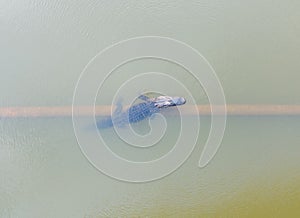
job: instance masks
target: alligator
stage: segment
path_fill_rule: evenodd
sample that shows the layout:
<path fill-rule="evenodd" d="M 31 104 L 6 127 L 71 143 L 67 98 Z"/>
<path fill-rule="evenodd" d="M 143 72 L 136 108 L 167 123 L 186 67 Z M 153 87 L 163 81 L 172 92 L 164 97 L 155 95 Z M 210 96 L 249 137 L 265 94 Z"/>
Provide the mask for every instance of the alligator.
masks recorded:
<path fill-rule="evenodd" d="M 142 100 L 143 102 L 133 105 L 124 111 L 122 105 L 120 101 L 117 103 L 116 108 L 112 115 L 102 119 L 96 123 L 97 128 L 101 129 L 105 128 L 109 128 L 115 125 L 119 127 L 122 127 L 130 123 L 136 123 L 150 117 L 154 114 L 159 112 L 163 109 L 171 107 L 185 104 L 186 102 L 185 98 L 181 97 L 159 96 L 155 98 L 151 98 L 141 94 L 138 98 Z"/>

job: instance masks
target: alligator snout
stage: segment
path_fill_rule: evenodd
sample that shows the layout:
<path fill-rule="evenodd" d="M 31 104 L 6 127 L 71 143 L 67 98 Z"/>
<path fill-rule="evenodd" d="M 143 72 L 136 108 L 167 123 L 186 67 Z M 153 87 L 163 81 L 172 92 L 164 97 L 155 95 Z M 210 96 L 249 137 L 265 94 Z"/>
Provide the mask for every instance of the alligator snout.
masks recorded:
<path fill-rule="evenodd" d="M 173 100 L 174 104 L 177 105 L 182 105 L 186 103 L 186 99 L 182 97 L 174 97 Z"/>

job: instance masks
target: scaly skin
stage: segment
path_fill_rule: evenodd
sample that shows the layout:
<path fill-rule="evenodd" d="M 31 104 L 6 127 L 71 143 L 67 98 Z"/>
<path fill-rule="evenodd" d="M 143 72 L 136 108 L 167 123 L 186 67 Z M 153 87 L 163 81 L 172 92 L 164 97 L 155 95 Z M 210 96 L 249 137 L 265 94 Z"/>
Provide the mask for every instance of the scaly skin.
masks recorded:
<path fill-rule="evenodd" d="M 124 112 L 122 112 L 122 105 L 119 103 L 112 117 L 110 116 L 103 119 L 97 122 L 97 126 L 99 129 L 108 128 L 112 127 L 114 125 L 123 126 L 129 123 L 135 123 L 145 119 L 165 108 L 182 105 L 187 101 L 183 97 L 178 97 L 160 96 L 156 98 L 149 98 L 144 95 L 139 96 L 144 102 L 134 105 L 129 108 Z"/>

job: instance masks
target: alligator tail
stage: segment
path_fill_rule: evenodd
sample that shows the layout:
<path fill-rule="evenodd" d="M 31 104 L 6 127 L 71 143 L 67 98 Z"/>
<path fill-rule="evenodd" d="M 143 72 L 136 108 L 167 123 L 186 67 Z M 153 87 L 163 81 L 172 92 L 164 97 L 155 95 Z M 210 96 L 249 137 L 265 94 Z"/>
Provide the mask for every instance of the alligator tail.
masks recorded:
<path fill-rule="evenodd" d="M 113 122 L 111 117 L 110 116 L 105 118 L 104 118 L 97 122 L 97 128 L 101 129 L 108 128 L 113 126 Z"/>

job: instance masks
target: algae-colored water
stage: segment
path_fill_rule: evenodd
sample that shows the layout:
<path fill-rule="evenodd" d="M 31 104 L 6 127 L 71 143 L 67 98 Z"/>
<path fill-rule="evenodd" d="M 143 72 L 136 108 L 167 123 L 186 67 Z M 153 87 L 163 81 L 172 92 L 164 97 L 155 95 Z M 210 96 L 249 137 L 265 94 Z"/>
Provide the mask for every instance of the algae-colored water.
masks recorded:
<path fill-rule="evenodd" d="M 228 124 L 222 145 L 214 159 L 204 168 L 198 168 L 197 164 L 200 156 L 209 126 L 209 119 L 203 118 L 202 124 L 203 128 L 195 150 L 192 155 L 185 164 L 172 174 L 160 180 L 149 183 L 134 184 L 118 181 L 106 176 L 91 166 L 80 150 L 74 137 L 71 120 L 67 118 L 27 119 L 7 119 L 1 121 L 1 205 L 1 216 L 24 217 L 66 217 L 70 216 L 77 217 L 138 217 L 142 216 L 157 217 L 172 216 L 177 217 L 188 216 L 195 217 L 204 215 L 210 217 L 249 217 L 253 216 L 264 217 L 296 217 L 299 212 L 298 204 L 300 199 L 299 186 L 300 171 L 299 166 L 299 137 L 297 133 L 300 126 L 298 117 L 229 117 Z M 110 145 L 115 152 L 124 154 L 130 157 L 142 153 L 131 151 L 122 144 L 117 147 L 112 141 Z M 143 157 L 165 153 L 166 149 L 163 145 L 142 156 Z M 111 132 L 107 131 L 107 137 Z"/>
<path fill-rule="evenodd" d="M 210 62 L 220 80 L 228 104 L 284 104 L 299 105 L 300 55 L 300 5 L 299 1 L 190 1 L 72 1 L 0 0 L 0 72 L 1 76 L 0 97 L 0 107 L 68 106 L 72 104 L 74 88 L 81 72 L 89 61 L 101 50 L 121 40 L 139 36 L 152 35 L 170 37 L 184 42 L 196 49 Z M 189 159 L 180 168 L 170 175 L 154 182 L 137 184 L 118 181 L 103 174 L 90 164 L 79 148 L 70 117 L 0 118 L 0 217 L 221 217 L 300 217 L 300 187 L 300 120 L 299 116 L 229 116 L 223 141 L 217 154 L 205 168 L 199 168 L 198 163 L 210 126 L 210 117 L 201 117 L 201 129 L 195 149 Z M 106 91 L 96 100 L 96 104 L 110 104 L 116 89 L 134 74 L 146 72 L 163 72 L 180 80 L 191 92 L 197 104 L 206 104 L 208 101 L 200 85 L 187 71 L 174 64 L 160 60 L 146 59 L 126 64 L 115 71 L 104 86 Z M 148 160 L 161 155 L 170 150 L 179 131 L 179 120 L 169 117 L 169 128 L 166 137 L 147 152 L 135 150 L 119 140 L 111 130 L 102 131 L 103 138 L 110 142 L 110 148 L 121 156 L 137 160 Z M 176 87 L 156 80 L 157 84 L 167 88 L 170 94 L 181 95 Z M 136 130 L 146 133 L 149 128 L 146 121 L 135 126 Z M 140 85 L 147 90 L 150 82 L 145 81 Z M 99 77 L 107 74 L 99 68 Z M 187 116 L 187 121 L 192 122 L 195 117 Z M 127 101 L 128 92 L 121 95 Z"/>

